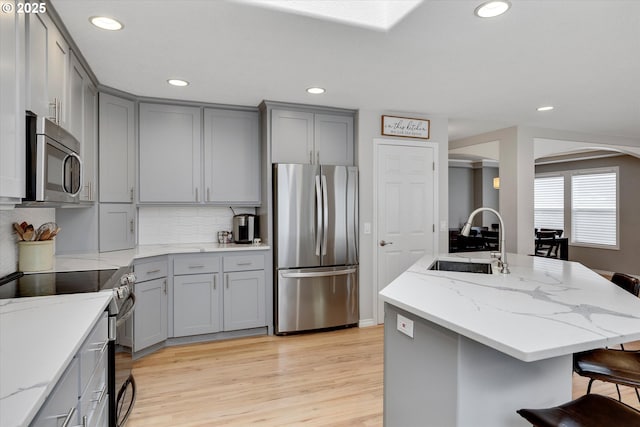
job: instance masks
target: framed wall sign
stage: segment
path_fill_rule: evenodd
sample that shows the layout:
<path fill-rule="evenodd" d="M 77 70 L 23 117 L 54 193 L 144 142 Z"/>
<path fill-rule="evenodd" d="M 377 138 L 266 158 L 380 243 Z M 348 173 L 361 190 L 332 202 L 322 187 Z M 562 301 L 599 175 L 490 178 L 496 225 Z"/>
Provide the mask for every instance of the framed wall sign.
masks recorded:
<path fill-rule="evenodd" d="M 430 139 L 430 121 L 428 120 L 382 115 L 382 135 L 426 139 Z"/>

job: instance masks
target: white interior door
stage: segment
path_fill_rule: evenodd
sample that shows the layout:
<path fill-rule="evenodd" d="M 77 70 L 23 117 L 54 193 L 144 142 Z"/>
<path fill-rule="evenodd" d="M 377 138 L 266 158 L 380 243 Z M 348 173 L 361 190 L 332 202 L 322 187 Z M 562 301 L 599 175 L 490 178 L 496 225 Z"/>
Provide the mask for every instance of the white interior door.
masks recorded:
<path fill-rule="evenodd" d="M 434 148 L 427 146 L 407 146 L 378 144 L 377 149 L 377 220 L 376 224 L 377 250 L 377 286 L 378 292 L 382 289 L 423 255 L 434 252 L 435 245 L 435 214 L 436 210 Z M 383 304 L 378 299 L 377 322 L 382 324 L 384 319 Z"/>

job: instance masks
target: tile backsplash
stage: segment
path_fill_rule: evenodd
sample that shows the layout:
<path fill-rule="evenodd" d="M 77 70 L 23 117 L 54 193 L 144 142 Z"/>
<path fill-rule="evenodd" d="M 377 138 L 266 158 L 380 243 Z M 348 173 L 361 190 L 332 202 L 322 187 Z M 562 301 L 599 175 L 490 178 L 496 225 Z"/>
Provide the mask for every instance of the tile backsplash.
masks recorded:
<path fill-rule="evenodd" d="M 50 222 L 55 221 L 55 209 L 51 208 L 18 208 L 9 210 L 0 210 L 0 278 L 17 270 L 18 255 L 17 242 L 16 236 L 13 231 L 12 223 L 25 221 L 32 224 L 37 227 L 46 222 Z"/>
<path fill-rule="evenodd" d="M 138 244 L 201 243 L 208 243 L 217 242 L 217 231 L 232 231 L 232 219 L 234 214 L 229 207 L 149 207 L 141 206 L 138 211 Z M 255 213 L 255 208 L 234 208 L 236 213 Z"/>

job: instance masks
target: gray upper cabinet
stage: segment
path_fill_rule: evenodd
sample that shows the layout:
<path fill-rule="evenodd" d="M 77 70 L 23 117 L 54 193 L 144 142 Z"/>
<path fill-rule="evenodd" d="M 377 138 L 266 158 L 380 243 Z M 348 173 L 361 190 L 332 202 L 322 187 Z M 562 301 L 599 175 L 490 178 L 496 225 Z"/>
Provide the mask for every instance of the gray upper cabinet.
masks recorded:
<path fill-rule="evenodd" d="M 313 141 L 314 137 L 314 114 L 306 112 L 279 110 L 274 109 L 271 113 L 272 117 L 272 163 L 314 163 L 315 150 Z"/>
<path fill-rule="evenodd" d="M 74 53 L 72 51 L 70 55 L 69 72 L 69 84 L 68 111 L 67 130 L 76 137 L 79 141 L 83 141 L 83 135 L 84 95 L 84 91 L 88 78 L 85 72 Z"/>
<path fill-rule="evenodd" d="M 201 125 L 199 108 L 168 105 L 142 103 L 140 107 L 140 132 L 139 149 L 140 157 L 139 168 L 140 202 L 162 203 L 167 202 L 200 202 L 203 198 L 201 183 Z"/>
<path fill-rule="evenodd" d="M 25 186 L 25 125 L 24 102 L 25 93 L 24 76 L 24 15 L 15 13 L 0 13 L 0 158 L 0 204 L 11 204 L 20 203 L 20 198 L 24 196 Z"/>
<path fill-rule="evenodd" d="M 96 181 L 97 177 L 97 118 L 98 94 L 97 90 L 87 78 L 86 80 L 83 95 L 84 99 L 83 108 L 83 137 L 81 141 L 82 146 L 81 153 L 83 161 L 83 190 L 80 195 L 80 200 L 91 202 L 96 201 L 97 189 Z"/>
<path fill-rule="evenodd" d="M 320 114 L 315 114 L 314 131 L 314 139 L 316 154 L 316 163 L 320 164 L 335 165 L 353 165 L 354 159 L 354 140 L 353 117 L 347 116 Z"/>
<path fill-rule="evenodd" d="M 136 226 L 135 218 L 136 208 L 134 204 L 100 204 L 99 211 L 99 248 L 100 252 L 120 250 L 133 248 L 135 246 Z"/>
<path fill-rule="evenodd" d="M 67 129 L 67 86 L 69 74 L 70 53 L 69 46 L 58 29 L 46 14 L 30 14 L 28 18 L 28 44 L 27 48 L 28 62 L 28 84 L 27 109 L 32 111 L 40 117 L 47 117 L 55 121 L 63 127 Z"/>
<path fill-rule="evenodd" d="M 100 202 L 130 203 L 134 201 L 135 165 L 134 156 L 135 143 L 134 136 L 134 102 L 110 95 L 101 93 L 99 97 L 99 141 L 100 177 L 99 181 L 100 187 Z"/>
<path fill-rule="evenodd" d="M 271 113 L 271 137 L 272 163 L 294 163 L 340 165 L 353 165 L 354 159 L 354 132 L 352 115 L 334 115 L 302 111 L 296 111 L 273 109 Z"/>
<path fill-rule="evenodd" d="M 67 85 L 68 79 L 69 47 L 59 30 L 55 26 L 51 24 L 48 29 L 48 48 L 47 73 L 49 106 L 49 115 L 54 118 L 57 123 L 64 128 L 68 128 L 67 117 Z"/>
<path fill-rule="evenodd" d="M 245 205 L 260 205 L 260 161 L 259 130 L 259 118 L 257 112 L 210 109 L 204 109 L 204 201 L 210 203 Z"/>

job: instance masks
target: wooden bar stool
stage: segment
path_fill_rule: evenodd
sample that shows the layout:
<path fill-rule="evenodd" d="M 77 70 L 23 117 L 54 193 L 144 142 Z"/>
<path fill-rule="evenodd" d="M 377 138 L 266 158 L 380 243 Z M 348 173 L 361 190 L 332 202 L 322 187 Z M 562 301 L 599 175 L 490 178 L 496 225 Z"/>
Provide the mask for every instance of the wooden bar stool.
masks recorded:
<path fill-rule="evenodd" d="M 587 427 L 624 426 L 640 426 L 640 412 L 629 406 L 614 399 L 596 394 L 589 394 L 572 401 L 556 407 L 541 409 L 521 409 L 516 412 L 536 427 Z"/>

